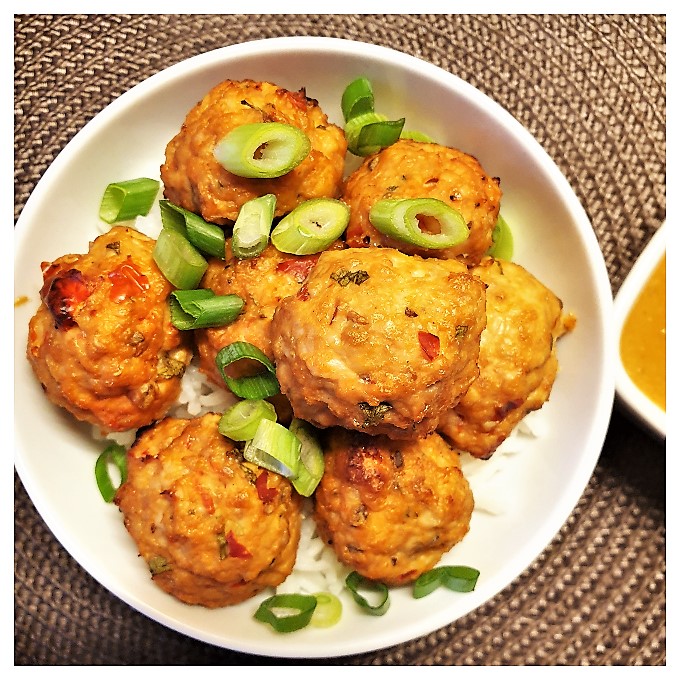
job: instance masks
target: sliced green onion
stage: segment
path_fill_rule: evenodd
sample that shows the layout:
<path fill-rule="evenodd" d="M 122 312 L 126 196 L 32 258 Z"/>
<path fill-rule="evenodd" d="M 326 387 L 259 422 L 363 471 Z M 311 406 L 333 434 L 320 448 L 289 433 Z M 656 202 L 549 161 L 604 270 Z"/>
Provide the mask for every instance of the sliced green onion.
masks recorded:
<path fill-rule="evenodd" d="M 349 83 L 343 92 L 341 100 L 341 106 L 344 118 L 346 122 L 357 116 L 374 110 L 374 96 L 371 83 L 366 77 L 360 77 Z"/>
<path fill-rule="evenodd" d="M 283 425 L 268 419 L 260 419 L 254 437 L 246 444 L 243 455 L 245 459 L 252 463 L 290 479 L 295 478 L 298 473 L 300 457 L 300 442 L 296 436 Z"/>
<path fill-rule="evenodd" d="M 148 178 L 139 178 L 118 182 L 110 183 L 106 188 L 101 201 L 99 215 L 101 219 L 109 224 L 129 220 L 141 215 L 146 217 L 154 202 L 160 186 L 160 181 Z"/>
<path fill-rule="evenodd" d="M 421 598 L 429 594 L 441 586 L 457 592 L 470 592 L 474 590 L 480 573 L 479 571 L 470 567 L 462 566 L 444 566 L 437 567 L 422 574 L 416 580 L 413 585 L 413 598 Z"/>
<path fill-rule="evenodd" d="M 355 154 L 361 156 L 367 156 L 393 144 L 399 139 L 405 122 L 404 118 L 397 120 L 386 120 L 367 124 L 362 127 L 359 133 L 356 146 Z"/>
<path fill-rule="evenodd" d="M 180 330 L 192 330 L 226 325 L 234 321 L 241 312 L 244 306 L 244 300 L 235 294 L 217 296 L 211 289 L 194 289 L 192 290 L 179 290 L 173 291 L 168 299 L 172 324 Z"/>
<path fill-rule="evenodd" d="M 311 496 L 323 476 L 325 464 L 323 451 L 320 446 L 311 425 L 294 417 L 288 429 L 294 433 L 301 443 L 300 454 L 300 462 L 297 475 L 292 481 L 293 486 L 299 494 L 305 497 Z"/>
<path fill-rule="evenodd" d="M 415 141 L 429 143 L 433 143 L 434 140 L 428 135 L 420 131 L 414 130 L 402 130 L 400 137 L 402 139 L 409 139 Z"/>
<path fill-rule="evenodd" d="M 318 198 L 308 200 L 300 204 L 280 221 L 271 233 L 271 242 L 279 251 L 290 254 L 303 255 L 321 252 L 342 235 L 347 226 L 350 216 L 350 210 L 348 205 L 339 200 L 328 198 Z"/>
<path fill-rule="evenodd" d="M 317 600 L 314 595 L 294 594 L 277 594 L 263 601 L 253 616 L 258 620 L 271 625 L 274 630 L 281 633 L 286 633 L 300 630 L 309 624 L 317 605 Z"/>
<path fill-rule="evenodd" d="M 223 413 L 218 425 L 218 429 L 221 434 L 235 441 L 247 441 L 254 438 L 260 421 L 264 419 L 276 421 L 277 417 L 275 407 L 268 401 L 261 399 L 247 399 L 238 402 Z"/>
<path fill-rule="evenodd" d="M 512 232 L 509 226 L 502 216 L 499 214 L 496 224 L 492 232 L 492 244 L 486 254 L 497 259 L 511 260 L 514 252 L 514 240 Z"/>
<path fill-rule="evenodd" d="M 346 578 L 345 583 L 357 604 L 368 613 L 375 616 L 381 616 L 385 614 L 390 607 L 389 590 L 385 584 L 367 578 L 361 575 L 357 571 L 352 571 Z M 371 604 L 358 590 L 369 591 L 377 595 L 377 600 L 375 604 Z"/>
<path fill-rule="evenodd" d="M 275 212 L 276 198 L 275 194 L 268 194 L 248 201 L 242 205 L 233 228 L 231 248 L 234 256 L 240 259 L 256 257 L 264 250 L 268 243 Z"/>
<path fill-rule="evenodd" d="M 229 389 L 237 396 L 246 399 L 263 399 L 279 393 L 280 389 L 275 372 L 275 366 L 267 356 L 257 347 L 247 342 L 238 341 L 226 346 L 219 351 L 216 356 L 216 365 Z M 260 363 L 265 367 L 266 371 L 258 374 L 239 378 L 232 378 L 226 375 L 225 369 L 232 363 L 244 358 L 254 360 Z"/>
<path fill-rule="evenodd" d="M 117 489 L 126 481 L 127 475 L 127 453 L 125 448 L 118 444 L 113 443 L 106 447 L 98 457 L 95 463 L 95 476 L 98 488 L 105 502 L 110 502 L 114 499 Z M 120 483 L 116 486 L 110 477 L 109 465 L 114 465 L 118 470 L 120 477 Z"/>
<path fill-rule="evenodd" d="M 429 198 L 414 198 L 412 199 L 385 199 L 377 201 L 372 207 L 369 213 L 369 219 L 372 225 L 385 235 L 419 247 L 435 249 L 447 248 L 460 244 L 469 236 L 469 229 L 461 213 L 439 199 Z M 423 226 L 428 227 L 427 231 L 423 230 Z"/>
<path fill-rule="evenodd" d="M 205 221 L 201 216 L 165 200 L 160 200 L 159 204 L 163 228 L 176 231 L 189 240 L 192 245 L 200 251 L 209 255 L 225 259 L 225 238 L 224 231 L 218 226 Z"/>
<path fill-rule="evenodd" d="M 287 174 L 304 160 L 311 150 L 310 138 L 300 129 L 292 125 L 278 122 L 266 122 L 241 125 L 229 132 L 215 147 L 214 156 L 218 163 L 235 175 L 248 178 L 275 178 Z"/>
<path fill-rule="evenodd" d="M 355 155 L 361 155 L 358 150 L 360 132 L 365 126 L 370 124 L 387 121 L 387 117 L 381 114 L 371 111 L 356 116 L 350 119 L 345 123 L 344 130 L 347 141 L 348 150 Z"/>
<path fill-rule="evenodd" d="M 317 605 L 311 618 L 311 626 L 326 628 L 333 626 L 340 620 L 342 613 L 342 604 L 338 597 L 331 593 L 327 592 L 322 592 L 313 594 L 317 601 Z"/>
<path fill-rule="evenodd" d="M 208 263 L 196 248 L 183 236 L 178 232 L 170 229 L 162 228 L 153 250 L 153 257 L 160 270 L 168 281 L 176 288 L 186 290 L 196 288 L 207 268 Z"/>

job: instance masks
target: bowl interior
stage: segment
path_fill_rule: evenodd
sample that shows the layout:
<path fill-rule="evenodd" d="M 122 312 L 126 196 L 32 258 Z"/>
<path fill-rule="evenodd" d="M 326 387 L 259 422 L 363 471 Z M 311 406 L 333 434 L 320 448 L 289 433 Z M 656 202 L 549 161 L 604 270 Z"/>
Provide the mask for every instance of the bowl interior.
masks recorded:
<path fill-rule="evenodd" d="M 487 97 L 454 76 L 416 58 L 366 44 L 324 38 L 283 38 L 236 45 L 196 57 L 154 76 L 118 99 L 81 131 L 55 160 L 30 198 L 17 225 L 15 241 L 15 296 L 28 295 L 29 302 L 15 309 L 15 402 L 16 466 L 29 495 L 56 537 L 83 567 L 112 592 L 148 616 L 197 639 L 245 652 L 290 657 L 329 657 L 375 650 L 431 632 L 474 609 L 506 586 L 533 561 L 561 527 L 586 486 L 604 441 L 614 394 L 611 327 L 612 300 L 605 266 L 590 224 L 575 195 L 550 158 L 519 123 Z M 277 635 L 253 620 L 254 601 L 216 612 L 183 605 L 156 589 L 125 530 L 117 509 L 103 503 L 94 484 L 93 465 L 101 446 L 90 438 L 89 430 L 46 402 L 25 358 L 27 325 L 39 302 L 40 263 L 70 252 L 86 252 L 88 242 L 98 235 L 98 206 L 104 188 L 109 182 L 143 176 L 158 178 L 166 143 L 177 133 L 187 111 L 214 85 L 226 78 L 268 80 L 294 91 L 305 86 L 308 95 L 318 100 L 333 122 L 341 124 L 340 97 L 345 85 L 360 74 L 373 81 L 377 109 L 389 116 L 406 116 L 407 125 L 476 156 L 490 174 L 500 177 L 503 191 L 502 213 L 512 227 L 516 242 L 515 259 L 551 288 L 578 319 L 576 330 L 559 343 L 560 372 L 550 400 L 542 410 L 545 426 L 540 436 L 532 440 L 497 473 L 503 485 L 513 489 L 502 515 L 475 513 L 469 535 L 445 560 L 481 569 L 477 590 L 466 595 L 450 593 L 414 601 L 408 591 L 394 591 L 392 609 L 381 619 L 359 615 L 347 599 L 342 621 L 332 629 L 305 630 L 289 636 Z"/>

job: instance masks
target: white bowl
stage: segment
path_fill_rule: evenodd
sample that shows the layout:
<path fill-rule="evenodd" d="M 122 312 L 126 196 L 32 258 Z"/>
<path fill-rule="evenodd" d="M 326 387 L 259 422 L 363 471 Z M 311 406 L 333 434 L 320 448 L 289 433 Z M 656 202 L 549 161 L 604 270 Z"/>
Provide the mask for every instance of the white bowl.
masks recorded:
<path fill-rule="evenodd" d="M 634 264 L 620 288 L 614 300 L 616 340 L 616 393 L 618 400 L 627 413 L 631 415 L 649 431 L 663 440 L 666 436 L 666 412 L 658 405 L 632 380 L 623 363 L 620 350 L 620 342 L 625 323 L 631 311 L 649 278 L 665 254 L 667 242 L 665 221 L 651 239 Z"/>
<path fill-rule="evenodd" d="M 553 539 L 578 501 L 598 459 L 609 422 L 614 395 L 612 299 L 605 265 L 594 232 L 575 194 L 548 154 L 512 116 L 469 84 L 429 63 L 382 47 L 336 39 L 300 37 L 263 40 L 227 47 L 189 59 L 150 78 L 116 100 L 80 131 L 54 161 L 27 202 L 16 229 L 15 295 L 29 295 L 30 301 L 15 310 L 15 465 L 31 499 L 58 540 L 93 577 L 131 606 L 167 626 L 202 641 L 248 653 L 285 657 L 333 657 L 375 650 L 421 636 L 446 625 L 491 599 L 521 574 Z M 345 85 L 360 74 L 368 77 L 374 85 L 379 109 L 388 116 L 406 116 L 408 126 L 475 155 L 490 174 L 501 178 L 504 195 L 501 212 L 515 231 L 515 259 L 554 290 L 578 319 L 576 330 L 558 344 L 561 368 L 550 400 L 541 411 L 538 437 L 524 437 L 520 452 L 504 458 L 492 481 L 509 491 L 499 514 L 474 512 L 469 534 L 443 561 L 477 567 L 481 573 L 475 592 L 462 594 L 445 591 L 415 601 L 407 588 L 393 591 L 391 609 L 381 618 L 364 615 L 345 597 L 343 618 L 333 629 L 307 629 L 288 635 L 277 634 L 253 619 L 258 598 L 234 607 L 212 611 L 182 604 L 155 587 L 123 526 L 118 510 L 100 499 L 93 477 L 93 463 L 102 446 L 90 438 L 88 430 L 47 402 L 25 358 L 27 324 L 39 302 L 40 263 L 71 252 L 84 252 L 97 233 L 97 213 L 102 191 L 109 182 L 141 176 L 158 177 L 166 144 L 179 128 L 187 111 L 214 85 L 225 78 L 269 80 L 294 91 L 305 85 L 308 95 L 318 100 L 334 122 L 341 123 L 340 96 Z"/>

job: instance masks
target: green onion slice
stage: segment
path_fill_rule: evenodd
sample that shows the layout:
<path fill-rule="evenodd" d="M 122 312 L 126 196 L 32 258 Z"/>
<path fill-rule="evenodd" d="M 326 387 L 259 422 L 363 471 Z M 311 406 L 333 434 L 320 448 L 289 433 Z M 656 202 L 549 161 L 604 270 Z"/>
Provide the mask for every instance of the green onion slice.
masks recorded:
<path fill-rule="evenodd" d="M 375 616 L 381 616 L 385 614 L 390 607 L 389 591 L 386 585 L 380 582 L 374 581 L 361 575 L 357 571 L 352 571 L 346 578 L 345 583 L 357 604 L 368 613 Z M 377 600 L 375 604 L 371 604 L 358 590 L 369 591 L 377 595 Z"/>
<path fill-rule="evenodd" d="M 374 108 L 374 96 L 371 83 L 367 78 L 362 76 L 349 83 L 343 92 L 341 100 L 341 107 L 344 118 L 346 122 L 364 113 L 373 112 Z"/>
<path fill-rule="evenodd" d="M 295 478 L 298 473 L 300 457 L 300 442 L 296 436 L 283 425 L 268 419 L 260 419 L 255 434 L 252 439 L 247 442 L 243 454 L 245 459 L 252 463 L 290 479 Z"/>
<path fill-rule="evenodd" d="M 105 502 L 112 502 L 115 496 L 117 489 L 126 481 L 127 475 L 127 453 L 125 448 L 118 444 L 113 443 L 106 447 L 98 457 L 95 463 L 95 477 L 98 488 Z M 120 477 L 120 482 L 117 487 L 112 480 L 109 469 L 110 465 L 114 465 L 118 470 Z"/>
<path fill-rule="evenodd" d="M 207 268 L 208 263 L 198 250 L 179 232 L 170 229 L 162 228 L 153 250 L 153 258 L 166 279 L 176 288 L 186 290 L 196 288 Z"/>
<path fill-rule="evenodd" d="M 288 429 L 300 440 L 300 461 L 297 475 L 292 481 L 293 486 L 299 494 L 305 497 L 311 496 L 323 476 L 325 464 L 323 451 L 320 446 L 311 425 L 294 417 Z"/>
<path fill-rule="evenodd" d="M 310 138 L 300 129 L 292 125 L 278 122 L 266 122 L 241 125 L 230 131 L 216 146 L 213 153 L 215 158 L 220 165 L 233 174 L 241 177 L 266 179 L 279 177 L 291 171 L 305 159 L 311 150 Z"/>
<path fill-rule="evenodd" d="M 162 222 L 164 228 L 176 231 L 189 240 L 193 246 L 202 252 L 215 257 L 225 259 L 225 237 L 223 229 L 216 225 L 205 221 L 201 216 L 165 200 L 160 200 L 159 204 Z"/>
<path fill-rule="evenodd" d="M 160 186 L 160 181 L 148 178 L 139 178 L 125 181 L 111 183 L 106 187 L 101 201 L 99 215 L 102 220 L 110 224 L 117 222 L 129 220 L 141 215 L 146 216 L 152 207 Z"/>
<path fill-rule="evenodd" d="M 286 633 L 300 630 L 309 624 L 317 605 L 317 600 L 314 595 L 292 594 L 279 594 L 272 596 L 261 603 L 254 615 L 257 620 L 271 625 L 274 630 L 281 633 Z"/>
<path fill-rule="evenodd" d="M 425 572 L 418 577 L 413 585 L 413 598 L 421 598 L 429 594 L 441 586 L 457 592 L 469 592 L 473 591 L 476 585 L 480 572 L 473 568 L 465 566 L 441 566 Z"/>
<path fill-rule="evenodd" d="M 238 402 L 224 412 L 218 424 L 218 429 L 221 434 L 235 441 L 247 441 L 254 438 L 261 419 L 276 421 L 277 415 L 274 406 L 268 401 L 261 399 L 247 399 Z"/>
<path fill-rule="evenodd" d="M 393 144 L 399 139 L 406 119 L 402 118 L 397 120 L 386 120 L 367 124 L 362 127 L 359 133 L 357 141 L 355 154 L 361 156 L 367 156 Z"/>
<path fill-rule="evenodd" d="M 180 330 L 192 330 L 226 325 L 234 321 L 240 314 L 244 306 L 244 300 L 235 294 L 217 296 L 211 289 L 194 289 L 192 290 L 177 290 L 172 292 L 168 299 L 169 303 L 172 324 Z"/>
<path fill-rule="evenodd" d="M 311 626 L 326 628 L 333 626 L 340 620 L 342 613 L 342 604 L 339 598 L 334 594 L 327 592 L 322 592 L 313 594 L 317 601 L 316 607 L 311 618 Z"/>
<path fill-rule="evenodd" d="M 275 194 L 268 194 L 248 201 L 241 206 L 233 228 L 231 248 L 234 256 L 240 259 L 256 257 L 264 250 L 268 243 L 275 212 L 276 198 Z"/>
<path fill-rule="evenodd" d="M 219 351 L 216 356 L 216 365 L 229 389 L 237 396 L 246 399 L 263 399 L 279 393 L 280 389 L 275 373 L 275 366 L 267 356 L 258 348 L 250 343 L 243 341 L 238 341 L 226 346 Z M 265 367 L 266 371 L 255 375 L 238 378 L 232 378 L 226 375 L 225 370 L 228 365 L 244 358 L 254 360 L 260 363 Z"/>
<path fill-rule="evenodd" d="M 420 131 L 414 130 L 402 130 L 400 137 L 402 139 L 409 139 L 415 141 L 428 143 L 432 143 L 435 141 L 428 135 Z"/>
<path fill-rule="evenodd" d="M 271 233 L 271 242 L 279 251 L 290 254 L 303 255 L 318 253 L 324 250 L 342 235 L 349 222 L 350 210 L 348 205 L 337 199 L 325 198 L 318 198 L 308 200 L 300 204 L 282 219 Z"/>
<path fill-rule="evenodd" d="M 492 244 L 486 254 L 497 259 L 511 260 L 514 252 L 514 240 L 512 232 L 509 226 L 503 217 L 499 214 L 496 224 L 492 232 Z"/>
<path fill-rule="evenodd" d="M 429 198 L 413 198 L 411 199 L 385 199 L 377 201 L 372 207 L 369 213 L 369 219 L 373 226 L 385 235 L 419 247 L 434 249 L 448 248 L 460 244 L 469 236 L 469 229 L 461 213 L 439 199 Z"/>

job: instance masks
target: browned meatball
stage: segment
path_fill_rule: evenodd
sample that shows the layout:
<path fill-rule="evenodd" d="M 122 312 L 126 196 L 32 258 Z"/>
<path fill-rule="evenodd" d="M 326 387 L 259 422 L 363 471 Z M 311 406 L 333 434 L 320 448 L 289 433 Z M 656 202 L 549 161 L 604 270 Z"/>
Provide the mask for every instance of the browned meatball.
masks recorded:
<path fill-rule="evenodd" d="M 305 200 L 320 197 L 337 197 L 340 191 L 347 145 L 343 130 L 329 122 L 316 100 L 307 97 L 304 90 L 291 92 L 267 82 L 226 80 L 215 87 L 189 112 L 179 133 L 167 144 L 165 162 L 160 169 L 166 198 L 216 224 L 226 224 L 236 219 L 241 206 L 250 199 L 271 193 L 277 196 L 276 215 L 282 215 L 289 212 Z M 263 122 L 278 122 L 293 125 L 306 133 L 311 142 L 311 152 L 298 166 L 282 177 L 271 179 L 252 179 L 239 177 L 224 169 L 213 156 L 214 148 L 231 130 L 242 125 Z"/>
<path fill-rule="evenodd" d="M 186 338 L 172 325 L 166 300 L 172 288 L 156 266 L 152 256 L 155 241 L 133 229 L 117 226 L 91 243 L 86 255 L 66 255 L 43 265 L 44 284 L 41 293 L 42 303 L 29 325 L 27 356 L 49 399 L 81 420 L 97 426 L 104 432 L 138 428 L 164 416 L 179 394 L 181 377 L 192 355 Z"/>
<path fill-rule="evenodd" d="M 490 177 L 475 158 L 455 148 L 403 139 L 373 155 L 366 158 L 360 167 L 347 178 L 341 198 L 351 207 L 351 216 L 346 235 L 347 244 L 354 247 L 376 245 L 397 248 L 403 252 L 430 257 L 458 258 L 469 264 L 477 263 L 492 244 L 491 235 L 498 217 L 501 198 L 500 182 L 498 178 Z M 370 208 L 380 199 L 436 198 L 459 210 L 470 228 L 470 234 L 466 241 L 452 248 L 426 251 L 383 235 L 372 226 L 369 219 Z"/>
<path fill-rule="evenodd" d="M 300 501 L 287 480 L 245 461 L 233 443 L 218 433 L 219 414 L 209 414 L 193 420 L 167 418 L 144 432 L 130 449 L 127 456 L 128 476 L 114 499 L 124 515 L 125 525 L 150 569 L 154 583 L 183 602 L 212 608 L 236 604 L 253 596 L 267 587 L 279 585 L 291 572 L 295 563 L 301 523 Z"/>
<path fill-rule="evenodd" d="M 549 397 L 558 369 L 556 340 L 575 325 L 574 317 L 562 313 L 562 302 L 546 287 L 524 268 L 515 263 L 487 258 L 472 270 L 487 286 L 487 327 L 482 334 L 479 359 L 480 375 L 457 405 L 440 419 L 439 431 L 458 448 L 480 458 L 488 458 L 528 412 L 539 409 Z"/>
<path fill-rule="evenodd" d="M 319 534 L 334 550 L 341 562 L 368 578 L 392 585 L 400 585 L 414 580 L 422 573 L 434 567 L 445 554 L 467 534 L 474 503 L 471 490 L 461 470 L 458 455 L 435 433 L 423 439 L 398 441 L 338 429 L 330 431 L 325 452 L 326 467 L 323 477 L 314 494 L 314 515 Z"/>
<path fill-rule="evenodd" d="M 299 292 L 279 302 L 272 324 L 272 345 L 279 382 L 297 417 L 321 427 L 337 426 L 398 438 L 421 436 L 435 429 L 439 415 L 450 408 L 476 377 L 480 335 L 485 325 L 485 286 L 460 263 L 453 260 L 427 260 L 385 248 L 354 248 L 322 254 Z"/>

